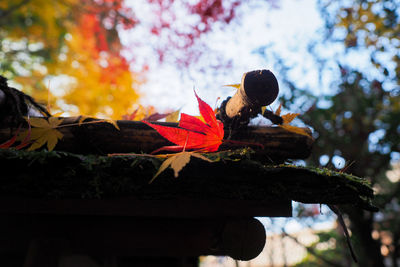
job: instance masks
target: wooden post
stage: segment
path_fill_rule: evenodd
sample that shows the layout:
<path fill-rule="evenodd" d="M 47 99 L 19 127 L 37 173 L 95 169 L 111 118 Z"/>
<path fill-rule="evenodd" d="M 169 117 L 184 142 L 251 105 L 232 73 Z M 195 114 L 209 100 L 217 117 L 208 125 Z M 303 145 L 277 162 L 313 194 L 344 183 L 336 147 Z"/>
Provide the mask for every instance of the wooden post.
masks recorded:
<path fill-rule="evenodd" d="M 261 112 L 261 107 L 271 104 L 276 98 L 279 92 L 279 88 L 277 80 L 272 72 L 268 70 L 256 70 L 254 71 L 248 72 L 243 75 L 240 86 L 236 93 L 233 97 L 229 98 L 222 103 L 218 116 L 224 123 L 231 125 L 233 120 L 237 125 L 238 121 L 242 125 L 247 124 L 252 117 L 254 117 Z"/>

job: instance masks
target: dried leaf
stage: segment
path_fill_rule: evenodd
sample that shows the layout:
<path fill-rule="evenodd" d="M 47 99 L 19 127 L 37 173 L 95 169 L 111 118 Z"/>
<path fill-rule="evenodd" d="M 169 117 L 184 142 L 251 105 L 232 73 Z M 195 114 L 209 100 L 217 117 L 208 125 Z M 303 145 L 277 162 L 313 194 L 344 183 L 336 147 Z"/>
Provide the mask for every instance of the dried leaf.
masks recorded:
<path fill-rule="evenodd" d="M 174 155 L 174 159 L 171 163 L 171 167 L 174 171 L 174 174 L 175 178 L 178 177 L 179 172 L 183 169 L 183 167 L 187 165 L 188 162 L 189 164 L 191 153 L 189 152 L 183 151 L 185 152 L 178 153 L 175 157 Z"/>
<path fill-rule="evenodd" d="M 63 138 L 63 134 L 59 131 L 56 128 L 62 123 L 63 119 L 56 117 L 51 117 L 47 120 L 44 118 L 31 118 L 27 120 L 30 125 L 36 127 L 31 129 L 31 139 L 33 143 L 27 150 L 34 150 L 41 147 L 46 144 L 48 151 L 52 151 L 57 143 L 59 139 Z"/>
<path fill-rule="evenodd" d="M 308 132 L 303 128 L 298 127 L 290 125 L 289 124 L 301 113 L 290 113 L 280 116 L 282 105 L 281 103 L 278 108 L 275 112 L 275 115 L 277 115 L 281 117 L 283 121 L 281 125 L 279 125 L 280 127 L 292 132 L 303 135 L 310 136 L 310 133 Z"/>
<path fill-rule="evenodd" d="M 124 120 L 138 121 L 143 120 L 149 120 L 148 118 L 153 114 L 155 114 L 155 107 L 151 106 L 146 107 L 146 108 L 141 105 L 139 105 L 131 114 L 123 115 L 122 118 Z"/>
<path fill-rule="evenodd" d="M 230 85 L 225 85 L 223 86 L 229 87 L 233 87 L 239 89 L 241 85 L 242 84 L 228 84 Z"/>
<path fill-rule="evenodd" d="M 278 108 L 275 112 L 276 115 L 280 116 L 282 105 L 282 104 L 281 102 Z"/>
<path fill-rule="evenodd" d="M 137 114 L 139 109 L 139 106 L 137 109 L 130 114 L 124 115 L 122 117 L 123 120 L 131 120 L 131 121 L 135 120 Z"/>
<path fill-rule="evenodd" d="M 264 114 L 265 111 L 267 106 L 262 106 L 261 109 L 261 114 Z"/>
<path fill-rule="evenodd" d="M 172 113 L 164 113 L 162 114 L 157 112 L 153 114 L 152 114 L 142 120 L 151 121 L 157 121 L 161 119 L 163 119 L 170 115 Z"/>
<path fill-rule="evenodd" d="M 281 116 L 283 120 L 283 124 L 288 124 L 294 120 L 298 115 L 301 115 L 298 113 L 289 113 Z"/>
<path fill-rule="evenodd" d="M 298 127 L 287 124 L 284 124 L 279 126 L 281 127 L 291 132 L 292 132 L 303 135 L 310 136 L 310 133 L 309 133 L 303 128 Z"/>
<path fill-rule="evenodd" d="M 161 165 L 158 171 L 157 172 L 149 182 L 149 184 L 153 182 L 157 176 L 158 177 L 166 168 L 170 167 L 174 170 L 174 174 L 175 178 L 177 178 L 179 174 L 179 173 L 190 161 L 190 157 L 193 156 L 199 158 L 208 162 L 213 162 L 213 161 L 209 159 L 198 153 L 192 152 L 185 151 L 174 154 L 170 154 L 166 155 L 163 156 L 167 156 L 167 157 Z"/>
<path fill-rule="evenodd" d="M 172 161 L 176 158 L 173 157 L 176 155 L 172 156 L 164 160 L 159 169 L 157 172 L 149 182 L 149 184 L 153 182 L 155 179 L 157 177 L 168 167 L 170 166 Z"/>
<path fill-rule="evenodd" d="M 90 117 L 82 115 L 80 116 L 79 117 L 78 125 L 81 126 L 84 121 L 89 118 L 90 118 Z"/>
<path fill-rule="evenodd" d="M 118 130 L 120 130 L 119 125 L 118 127 L 117 121 L 110 119 L 103 119 L 103 121 L 111 124 Z"/>
<path fill-rule="evenodd" d="M 205 161 L 211 162 L 215 162 L 214 161 L 198 153 L 192 152 L 191 156 L 199 158 Z"/>
<path fill-rule="evenodd" d="M 165 119 L 166 122 L 178 122 L 178 120 L 180 113 L 180 109 L 177 110 L 169 114 Z"/>

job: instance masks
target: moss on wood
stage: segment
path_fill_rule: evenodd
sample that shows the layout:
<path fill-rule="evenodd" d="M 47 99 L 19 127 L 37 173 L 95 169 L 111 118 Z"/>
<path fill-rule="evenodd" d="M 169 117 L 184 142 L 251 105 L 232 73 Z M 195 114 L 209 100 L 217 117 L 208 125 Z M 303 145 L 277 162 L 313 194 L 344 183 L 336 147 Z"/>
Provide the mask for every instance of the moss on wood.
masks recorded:
<path fill-rule="evenodd" d="M 84 155 L 53 151 L 18 151 L 9 149 L 0 151 L 0 164 L 2 172 L 0 180 L 0 195 L 5 196 L 14 196 L 44 198 L 111 198 L 125 196 L 132 196 L 138 199 L 172 199 L 182 197 L 186 197 L 198 199 L 235 199 L 267 201 L 274 199 L 287 199 L 307 203 L 338 204 L 355 204 L 369 210 L 373 209 L 371 202 L 373 191 L 366 180 L 358 177 L 325 169 L 302 167 L 290 165 L 263 165 L 259 161 L 253 160 L 251 151 L 245 149 L 207 154 L 216 162 L 210 163 L 194 158 L 181 172 L 178 178 L 173 178 L 173 171 L 168 169 L 151 184 L 147 184 L 159 168 L 162 161 L 156 158 L 136 155 L 111 157 L 92 155 Z"/>

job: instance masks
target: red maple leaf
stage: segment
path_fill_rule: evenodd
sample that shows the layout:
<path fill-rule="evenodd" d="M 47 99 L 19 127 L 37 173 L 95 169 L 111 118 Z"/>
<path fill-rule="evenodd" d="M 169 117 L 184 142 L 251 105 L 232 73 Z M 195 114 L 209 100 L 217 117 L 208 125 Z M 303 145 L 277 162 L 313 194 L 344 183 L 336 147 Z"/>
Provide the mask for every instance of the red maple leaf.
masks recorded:
<path fill-rule="evenodd" d="M 181 118 L 178 127 L 171 127 L 154 124 L 144 121 L 143 122 L 153 128 L 164 137 L 176 145 L 177 146 L 164 146 L 152 152 L 153 154 L 162 150 L 177 151 L 181 151 L 189 149 L 194 150 L 198 150 L 204 152 L 212 152 L 217 151 L 223 140 L 224 134 L 224 127 L 222 122 L 216 119 L 213 109 L 205 102 L 199 98 L 195 91 L 195 95 L 198 101 L 200 113 L 205 122 L 193 116 L 183 113 L 181 114 Z"/>

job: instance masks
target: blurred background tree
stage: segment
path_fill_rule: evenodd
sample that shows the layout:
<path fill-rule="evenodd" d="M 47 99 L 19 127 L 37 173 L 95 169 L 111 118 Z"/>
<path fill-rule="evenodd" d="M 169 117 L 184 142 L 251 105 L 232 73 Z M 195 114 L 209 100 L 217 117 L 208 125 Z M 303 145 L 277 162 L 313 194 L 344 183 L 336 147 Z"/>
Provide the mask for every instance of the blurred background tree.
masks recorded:
<path fill-rule="evenodd" d="M 120 35 L 121 30 L 133 29 L 139 22 L 132 9 L 126 6 L 126 2 L 122 0 L 58 0 L 54 1 L 38 0 L 20 0 L 16 1 L 0 1 L 0 74 L 19 83 L 25 92 L 30 94 L 42 103 L 48 103 L 55 110 L 68 110 L 69 114 L 81 114 L 119 119 L 125 114 L 132 112 L 133 104 L 137 102 L 139 85 L 144 82 L 148 67 L 145 63 L 141 69 L 132 70 L 131 65 L 135 60 L 135 47 L 124 47 L 121 42 Z M 180 52 L 174 54 L 176 64 L 187 65 L 196 60 L 200 50 L 189 50 L 200 36 L 211 30 L 211 25 L 217 22 L 224 24 L 230 23 L 235 15 L 235 9 L 243 1 L 217 0 L 182 1 L 179 6 L 189 14 L 196 15 L 197 20 L 189 23 L 182 22 L 176 23 L 176 4 L 171 0 L 148 0 L 138 4 L 138 6 L 151 8 L 157 16 L 146 29 L 160 40 L 154 50 L 158 55 L 161 63 L 172 50 Z M 128 50 L 133 57 L 128 60 L 125 55 Z M 52 81 L 57 81 L 56 89 L 52 87 Z"/>
<path fill-rule="evenodd" d="M 342 43 L 345 48 L 343 53 L 351 59 L 367 54 L 370 61 L 369 66 L 350 66 L 340 56 L 329 61 L 336 61 L 337 79 L 331 83 L 330 94 L 316 95 L 309 91 L 296 87 L 296 82 L 286 81 L 293 92 L 284 98 L 288 105 L 306 94 L 307 98 L 298 103 L 303 114 L 301 118 L 306 124 L 312 126 L 316 140 L 312 155 L 306 164 L 323 166 L 367 178 L 372 184 L 377 195 L 375 204 L 381 209 L 376 215 L 350 206 L 342 207 L 351 229 L 353 243 L 360 262 L 358 266 L 400 266 L 400 175 L 398 167 L 400 148 L 400 64 L 399 56 L 400 40 L 400 2 L 395 0 L 365 1 L 342 1 L 320 0 L 318 4 L 325 21 L 325 40 L 323 44 L 329 47 L 329 43 Z M 317 254 L 310 254 L 299 266 L 352 266 L 342 238 L 338 238 L 336 231 L 331 231 L 327 238 L 327 233 L 320 234 L 320 242 L 332 237 L 336 239 L 336 246 L 332 249 L 319 250 Z M 316 62 L 324 62 L 315 53 Z"/>
<path fill-rule="evenodd" d="M 137 75 L 130 71 L 129 64 L 121 54 L 121 45 L 118 33 L 117 27 L 133 28 L 136 22 L 133 15 L 128 8 L 124 7 L 122 1 L 84 1 L 66 0 L 60 1 L 23 0 L 19 1 L 2 1 L 0 5 L 0 67 L 3 75 L 20 83 L 25 91 L 43 103 L 50 101 L 50 105 L 57 110 L 71 104 L 76 113 L 91 115 L 99 115 L 113 117 L 119 117 L 126 112 L 136 100 L 138 96 L 134 89 L 138 82 Z M 59 87 L 65 90 L 56 92 L 49 90 L 46 85 L 51 88 L 51 78 L 56 76 L 62 77 L 66 85 Z M 53 97 L 52 92 L 56 94 L 58 98 Z"/>

